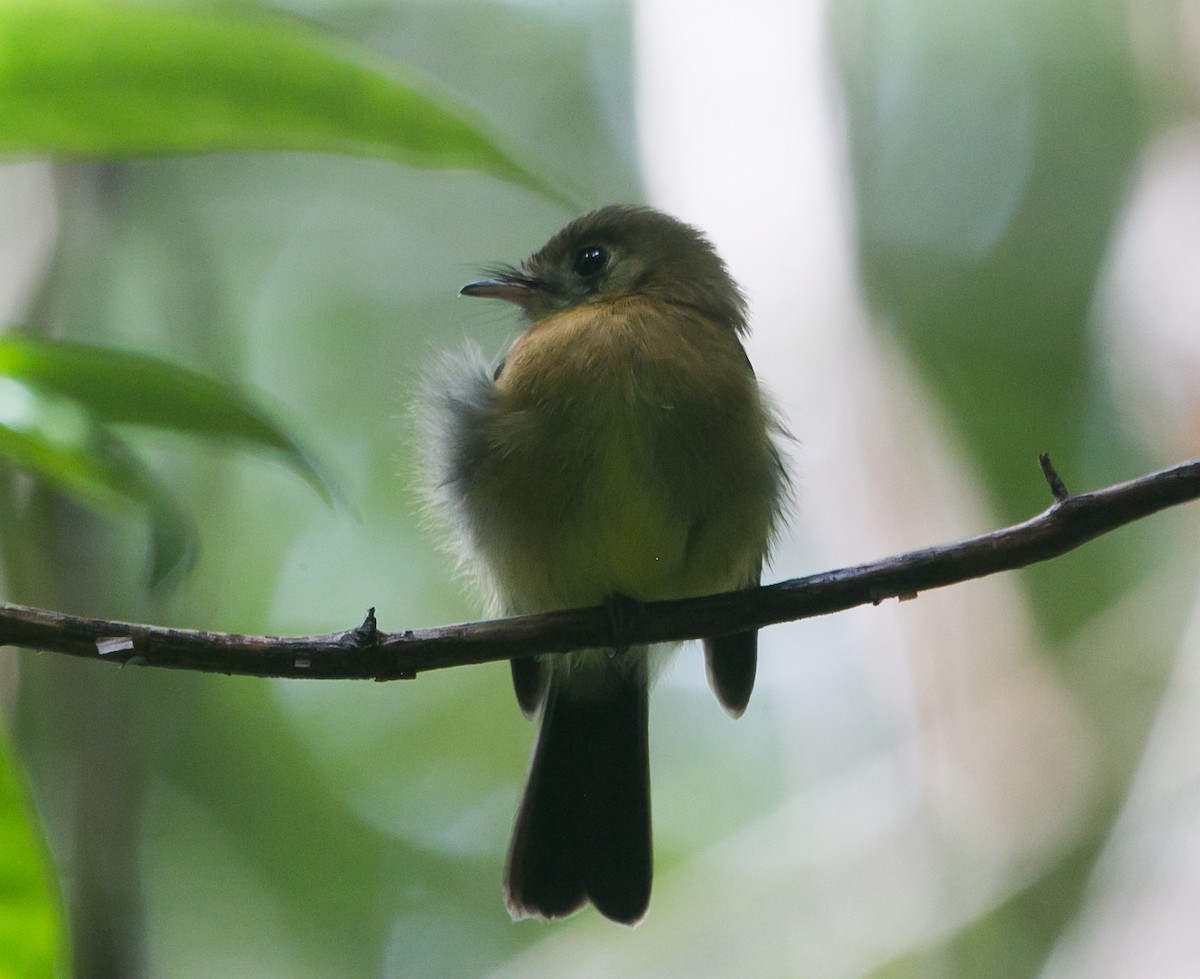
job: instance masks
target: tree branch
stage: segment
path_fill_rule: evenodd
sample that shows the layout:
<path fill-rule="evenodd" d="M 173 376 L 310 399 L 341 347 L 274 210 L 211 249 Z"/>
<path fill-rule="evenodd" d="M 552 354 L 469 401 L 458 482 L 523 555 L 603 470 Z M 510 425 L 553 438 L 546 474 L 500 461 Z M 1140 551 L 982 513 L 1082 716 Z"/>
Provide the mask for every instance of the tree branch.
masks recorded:
<path fill-rule="evenodd" d="M 601 607 L 390 633 L 379 632 L 372 608 L 362 626 L 325 636 L 263 637 L 166 628 L 83 618 L 21 606 L 0 604 L 0 644 L 55 652 L 116 663 L 264 677 L 386 680 L 408 678 L 429 670 L 611 644 L 611 620 Z M 910 598 L 923 591 L 1054 558 L 1102 534 L 1162 510 L 1200 497 L 1200 459 L 1093 492 L 1071 496 L 1044 453 L 1040 461 L 1055 502 L 1047 510 L 1024 523 L 950 544 L 907 553 L 868 564 L 804 577 L 763 587 L 693 599 L 630 606 L 625 623 L 625 640 L 632 644 L 701 638 L 826 614 L 895 597 Z"/>

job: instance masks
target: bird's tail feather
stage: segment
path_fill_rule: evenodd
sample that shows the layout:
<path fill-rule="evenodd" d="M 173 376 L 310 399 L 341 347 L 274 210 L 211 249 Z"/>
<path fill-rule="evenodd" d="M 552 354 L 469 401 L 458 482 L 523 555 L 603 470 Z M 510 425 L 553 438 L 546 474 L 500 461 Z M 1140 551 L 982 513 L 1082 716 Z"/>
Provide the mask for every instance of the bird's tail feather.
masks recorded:
<path fill-rule="evenodd" d="M 605 917 L 630 925 L 641 919 L 649 903 L 652 867 L 648 732 L 648 688 L 643 659 L 634 670 L 607 668 L 599 690 L 576 693 L 581 677 L 563 673 L 551 677 L 529 774 L 515 824 L 505 875 L 506 903 L 514 917 L 562 918 L 573 913 L 590 900 Z"/>

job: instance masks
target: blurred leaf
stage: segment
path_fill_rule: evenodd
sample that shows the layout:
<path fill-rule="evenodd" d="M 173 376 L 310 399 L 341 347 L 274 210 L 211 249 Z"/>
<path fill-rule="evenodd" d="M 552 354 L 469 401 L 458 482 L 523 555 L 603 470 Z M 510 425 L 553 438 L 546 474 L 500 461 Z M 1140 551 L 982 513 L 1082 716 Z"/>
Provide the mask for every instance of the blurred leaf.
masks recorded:
<path fill-rule="evenodd" d="M 98 421 L 140 425 L 199 435 L 238 439 L 282 453 L 287 463 L 313 487 L 328 504 L 334 501 L 336 491 L 314 458 L 291 435 L 233 387 L 158 359 L 133 353 L 59 341 L 43 341 L 9 335 L 0 338 L 0 375 L 70 399 L 88 410 Z"/>
<path fill-rule="evenodd" d="M 151 523 L 151 580 L 155 586 L 163 584 L 167 578 L 190 568 L 197 546 L 190 522 L 165 486 L 125 444 L 106 431 L 84 407 L 71 400 L 36 391 L 13 379 L 0 377 L 0 456 L 93 507 L 111 508 L 135 504 L 145 508 Z"/>
<path fill-rule="evenodd" d="M 117 485 L 128 497 L 144 506 L 150 522 L 151 546 L 150 582 L 152 587 L 163 587 L 177 580 L 192 569 L 198 550 L 198 542 L 193 522 L 178 503 L 170 488 L 122 442 L 105 432 L 99 444 L 100 457 L 117 478 Z"/>
<path fill-rule="evenodd" d="M 431 84 L 366 50 L 293 20 L 82 0 L 7 0 L 0 8 L 0 151 L 94 157 L 251 150 L 325 152 L 390 158 L 409 165 L 435 169 L 476 168 L 566 204 L 561 193 L 514 161 L 487 133 L 485 124 Z"/>
<path fill-rule="evenodd" d="M 46 854 L 30 816 L 30 811 L 7 742 L 0 738 L 0 977 L 38 977 L 64 974 L 64 928 Z"/>

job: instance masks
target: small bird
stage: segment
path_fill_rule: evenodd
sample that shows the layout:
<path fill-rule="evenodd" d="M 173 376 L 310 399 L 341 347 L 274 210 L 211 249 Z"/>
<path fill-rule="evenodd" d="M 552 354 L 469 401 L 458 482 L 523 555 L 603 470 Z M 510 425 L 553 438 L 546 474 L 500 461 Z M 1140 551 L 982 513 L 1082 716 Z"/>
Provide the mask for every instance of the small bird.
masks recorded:
<path fill-rule="evenodd" d="M 426 398 L 429 493 L 454 539 L 454 547 L 503 614 L 523 614 L 603 604 L 618 613 L 622 602 L 667 600 L 756 586 L 790 492 L 777 441 L 785 435 L 759 385 L 739 339 L 747 330 L 745 298 L 708 240 L 696 229 L 648 207 L 613 205 L 572 221 L 522 264 L 497 268 L 460 289 L 463 296 L 499 298 L 518 307 L 529 325 L 494 369 L 476 353 L 443 369 Z M 507 858 L 504 893 L 511 916 L 553 919 L 571 915 L 590 901 L 608 919 L 634 925 L 648 908 L 652 871 L 647 692 L 671 647 L 624 647 L 618 633 L 613 648 L 513 659 L 510 666 L 518 704 L 540 727 Z M 757 635 L 749 631 L 704 641 L 708 681 L 725 710 L 736 718 L 745 708 L 755 679 Z"/>

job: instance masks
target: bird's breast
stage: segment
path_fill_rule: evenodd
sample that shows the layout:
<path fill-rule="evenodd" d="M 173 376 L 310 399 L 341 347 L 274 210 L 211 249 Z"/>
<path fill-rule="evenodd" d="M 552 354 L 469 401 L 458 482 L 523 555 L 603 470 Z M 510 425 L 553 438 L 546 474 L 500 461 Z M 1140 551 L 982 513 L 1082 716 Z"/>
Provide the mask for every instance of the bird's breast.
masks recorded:
<path fill-rule="evenodd" d="M 732 330 L 665 303 L 630 299 L 581 306 L 537 322 L 512 346 L 497 382 L 499 396 L 489 441 L 492 447 L 476 485 L 492 515 L 485 533 L 496 578 L 515 611 L 597 603 L 616 592 L 646 601 L 702 594 L 746 584 L 763 556 L 774 504 L 767 502 L 775 457 L 756 383 Z"/>

